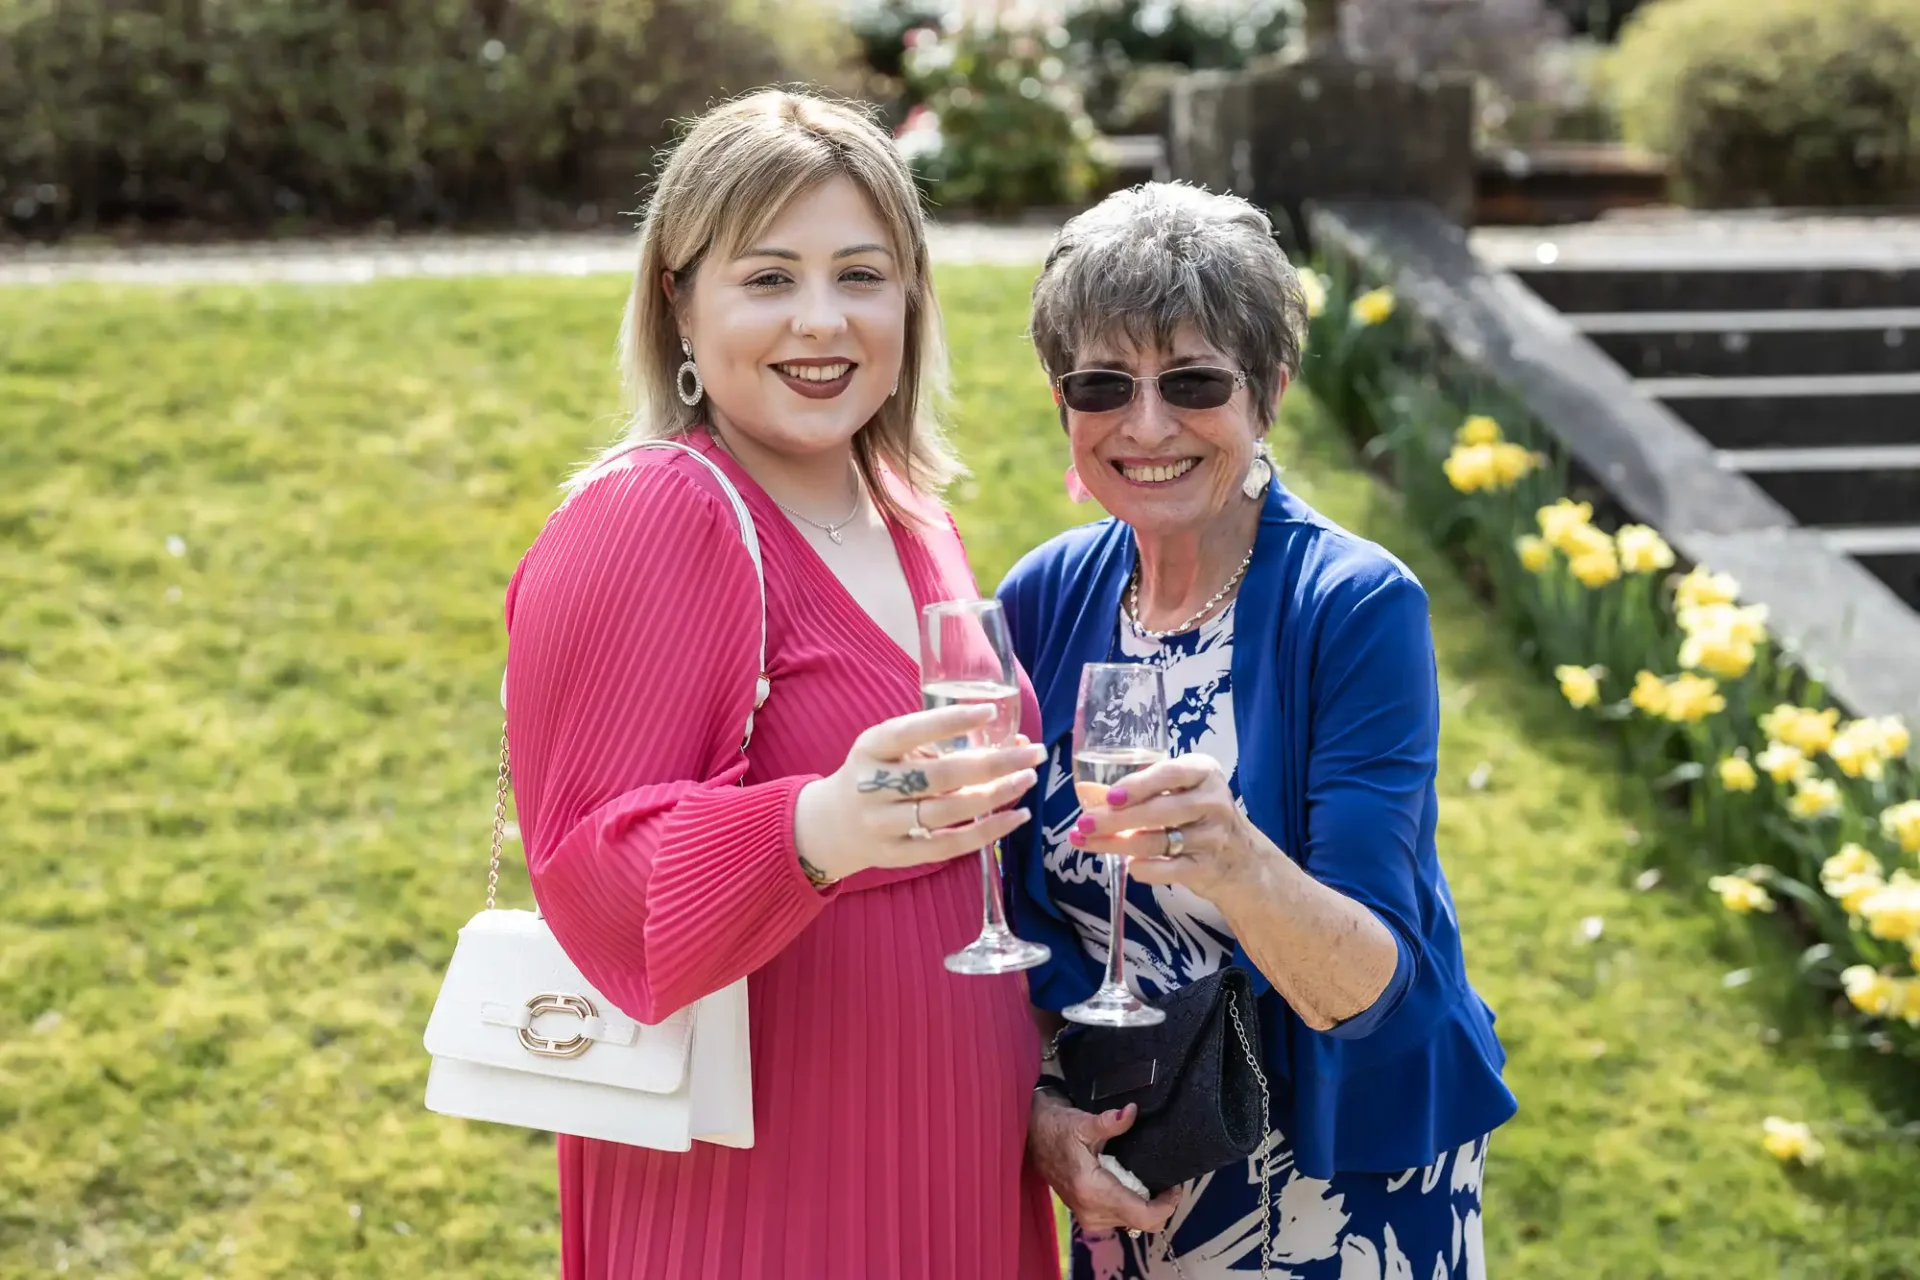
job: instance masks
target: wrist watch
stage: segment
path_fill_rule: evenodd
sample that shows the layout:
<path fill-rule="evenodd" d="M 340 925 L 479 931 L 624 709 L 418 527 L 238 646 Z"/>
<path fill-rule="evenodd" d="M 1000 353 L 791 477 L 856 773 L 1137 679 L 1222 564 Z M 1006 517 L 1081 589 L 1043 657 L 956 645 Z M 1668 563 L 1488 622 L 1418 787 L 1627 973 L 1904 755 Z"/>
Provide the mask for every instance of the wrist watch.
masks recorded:
<path fill-rule="evenodd" d="M 816 889 L 824 889 L 837 882 L 835 878 L 829 876 L 812 863 L 802 854 L 796 853 L 799 865 L 804 874 L 812 886 Z"/>

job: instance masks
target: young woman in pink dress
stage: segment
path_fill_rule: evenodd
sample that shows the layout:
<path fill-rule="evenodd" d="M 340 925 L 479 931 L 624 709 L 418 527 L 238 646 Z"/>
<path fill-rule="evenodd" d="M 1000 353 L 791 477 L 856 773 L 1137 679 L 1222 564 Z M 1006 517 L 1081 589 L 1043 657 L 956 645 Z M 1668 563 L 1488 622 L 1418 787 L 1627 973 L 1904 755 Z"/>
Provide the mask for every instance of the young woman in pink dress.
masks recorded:
<path fill-rule="evenodd" d="M 536 897 L 557 938 L 588 979 L 628 1015 L 649 1023 L 747 976 L 756 1145 L 671 1153 L 563 1136 L 559 1140 L 563 1273 L 567 1280 L 1030 1280 L 1059 1274 L 1049 1196 L 1022 1156 L 1040 1053 L 1022 978 L 953 976 L 941 962 L 980 930 L 979 847 L 1017 828 L 1041 750 L 1025 744 L 928 760 L 913 753 L 987 719 L 975 708 L 921 712 L 917 614 L 927 601 L 977 595 L 961 544 L 936 494 L 957 467 L 929 410 L 945 364 L 916 189 L 887 136 L 855 111 L 804 96 L 767 92 L 718 108 L 695 124 L 659 177 L 620 342 L 635 410 L 625 443 L 672 437 L 706 453 L 745 496 L 764 552 L 770 689 L 744 756 L 739 746 L 758 676 L 759 589 L 732 510 L 706 468 L 675 450 L 612 451 L 581 474 L 516 571 L 508 593 L 507 711 L 521 825 Z M 1025 724 L 1038 722 L 1031 691 L 1022 686 Z"/>

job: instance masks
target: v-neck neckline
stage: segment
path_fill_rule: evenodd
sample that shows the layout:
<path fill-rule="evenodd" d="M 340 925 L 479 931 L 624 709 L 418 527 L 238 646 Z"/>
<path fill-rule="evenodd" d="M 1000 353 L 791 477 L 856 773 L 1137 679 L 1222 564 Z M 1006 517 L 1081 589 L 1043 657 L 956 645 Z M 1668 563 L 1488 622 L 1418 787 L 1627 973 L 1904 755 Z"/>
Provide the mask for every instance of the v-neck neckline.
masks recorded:
<path fill-rule="evenodd" d="M 796 548 L 796 562 L 819 581 L 823 589 L 836 595 L 843 610 L 857 617 L 874 649 L 901 670 L 917 690 L 921 679 L 921 661 L 907 649 L 857 600 L 808 539 L 742 464 L 716 441 L 707 428 L 694 431 L 705 453 L 725 470 L 755 508 L 756 528 L 764 545 L 769 522 L 782 530 L 781 536 Z M 928 592 L 932 585 L 931 555 L 915 534 L 903 528 L 900 521 L 882 515 L 908 589 L 916 624 L 929 600 Z"/>

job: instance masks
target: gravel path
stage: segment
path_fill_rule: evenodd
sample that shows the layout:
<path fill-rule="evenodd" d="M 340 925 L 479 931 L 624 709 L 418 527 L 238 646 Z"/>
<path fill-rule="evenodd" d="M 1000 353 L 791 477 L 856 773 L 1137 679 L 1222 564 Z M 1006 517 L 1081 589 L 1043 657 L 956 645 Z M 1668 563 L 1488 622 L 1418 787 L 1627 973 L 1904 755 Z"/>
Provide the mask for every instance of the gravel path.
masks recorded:
<path fill-rule="evenodd" d="M 519 236 L 431 235 L 217 244 L 201 246 L 71 247 L 0 247 L 0 286 L 42 285 L 78 280 L 141 284 L 290 282 L 345 283 L 409 276 L 572 275 L 631 272 L 637 257 L 632 237 L 602 232 Z M 943 264 L 1039 265 L 1058 228 L 1042 225 L 935 224 L 928 234 L 934 259 Z"/>

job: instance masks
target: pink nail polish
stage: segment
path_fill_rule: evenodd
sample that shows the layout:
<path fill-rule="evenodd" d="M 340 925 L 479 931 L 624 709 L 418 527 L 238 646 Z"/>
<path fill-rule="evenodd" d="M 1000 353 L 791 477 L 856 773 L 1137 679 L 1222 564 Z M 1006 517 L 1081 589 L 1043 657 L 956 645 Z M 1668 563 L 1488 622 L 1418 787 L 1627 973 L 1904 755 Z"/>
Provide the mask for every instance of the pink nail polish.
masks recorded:
<path fill-rule="evenodd" d="M 1124 787 L 1116 786 L 1109 790 L 1107 797 L 1109 805 L 1115 807 L 1124 806 L 1128 801 L 1128 792 Z"/>
<path fill-rule="evenodd" d="M 1076 830 L 1082 834 L 1091 834 L 1097 825 L 1096 821 L 1090 816 L 1082 815 L 1076 824 Z"/>
<path fill-rule="evenodd" d="M 1075 847 L 1084 847 L 1086 842 L 1085 835 L 1077 829 L 1070 832 L 1068 836 L 1069 843 Z"/>

